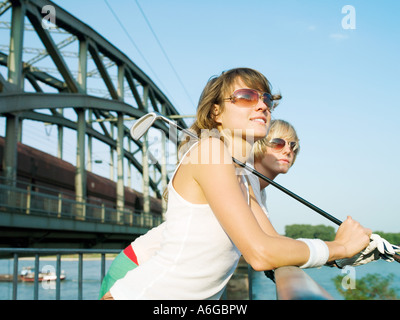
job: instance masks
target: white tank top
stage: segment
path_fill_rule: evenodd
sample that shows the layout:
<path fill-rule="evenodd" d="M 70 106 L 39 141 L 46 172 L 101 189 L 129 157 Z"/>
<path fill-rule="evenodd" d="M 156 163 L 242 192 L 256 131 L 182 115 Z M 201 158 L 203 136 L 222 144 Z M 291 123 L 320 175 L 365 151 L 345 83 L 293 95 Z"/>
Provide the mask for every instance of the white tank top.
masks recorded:
<path fill-rule="evenodd" d="M 235 269 L 241 254 L 225 232 L 208 204 L 193 204 L 181 197 L 174 188 L 172 184 L 173 179 L 183 159 L 196 143 L 186 152 L 176 169 L 168 186 L 168 205 L 164 230 L 160 249 L 149 259 L 138 267 L 128 272 L 125 277 L 117 281 L 110 291 L 114 299 L 151 299 L 190 300 L 219 299 Z M 245 181 L 246 188 L 248 193 L 248 186 Z"/>

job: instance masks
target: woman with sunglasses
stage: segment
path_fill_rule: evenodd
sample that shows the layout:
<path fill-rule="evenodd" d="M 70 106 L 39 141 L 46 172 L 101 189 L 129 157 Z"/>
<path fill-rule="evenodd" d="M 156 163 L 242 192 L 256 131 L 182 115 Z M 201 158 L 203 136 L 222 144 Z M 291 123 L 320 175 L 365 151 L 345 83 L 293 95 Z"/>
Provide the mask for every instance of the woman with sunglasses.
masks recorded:
<path fill-rule="evenodd" d="M 269 82 L 263 75 L 253 69 L 241 68 L 230 70 L 217 77 L 211 79 L 207 84 L 200 99 L 195 123 L 192 128 L 201 139 L 197 142 L 185 141 L 186 151 L 175 171 L 168 186 L 168 206 L 161 247 L 156 253 L 145 262 L 129 272 L 121 279 L 115 282 L 105 298 L 124 299 L 219 299 L 236 266 L 241 253 L 254 270 L 271 270 L 281 266 L 294 265 L 306 267 L 323 265 L 328 261 L 352 256 L 368 245 L 370 231 L 349 218 L 339 227 L 335 241 L 327 242 L 303 239 L 299 241 L 271 234 L 271 225 L 264 212 L 255 200 L 254 192 L 248 185 L 242 175 L 238 175 L 232 157 L 246 163 L 255 141 L 259 140 L 266 136 L 274 103 L 280 96 L 271 95 Z"/>
<path fill-rule="evenodd" d="M 283 120 L 272 120 L 270 129 L 267 137 L 256 142 L 253 149 L 254 157 L 254 168 L 259 172 L 273 181 L 277 175 L 287 173 L 293 165 L 300 150 L 299 140 L 295 128 L 289 123 Z M 263 179 L 259 179 L 260 189 L 262 192 L 262 199 L 265 199 L 265 188 L 270 184 Z"/>
<path fill-rule="evenodd" d="M 256 142 L 253 149 L 255 166 L 256 170 L 273 180 L 278 175 L 282 173 L 285 174 L 294 163 L 299 150 L 299 141 L 294 127 L 284 120 L 272 120 L 268 136 Z M 116 280 L 123 278 L 128 271 L 132 270 L 149 259 L 161 247 L 162 235 L 165 226 L 165 222 L 160 225 L 152 229 L 145 234 L 137 238 L 114 259 L 103 281 L 99 296 L 101 298 L 107 293 Z M 248 179 L 257 201 L 268 217 L 269 215 L 265 206 L 266 198 L 264 189 L 269 184 L 253 175 L 247 175 Z M 277 166 L 277 159 L 272 155 L 279 155 L 280 153 L 284 154 L 288 161 Z M 287 151 L 285 145 L 285 141 L 290 141 L 291 148 Z"/>

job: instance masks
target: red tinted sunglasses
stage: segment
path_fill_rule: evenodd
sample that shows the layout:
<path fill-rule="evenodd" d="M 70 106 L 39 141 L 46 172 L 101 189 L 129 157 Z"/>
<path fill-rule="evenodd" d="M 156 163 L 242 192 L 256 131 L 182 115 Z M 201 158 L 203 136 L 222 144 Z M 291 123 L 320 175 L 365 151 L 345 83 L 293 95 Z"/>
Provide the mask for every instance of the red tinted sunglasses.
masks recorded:
<path fill-rule="evenodd" d="M 263 103 L 267 106 L 270 112 L 272 112 L 274 108 L 273 98 L 271 94 L 267 93 L 261 93 L 253 89 L 243 88 L 244 89 L 239 89 L 235 91 L 229 98 L 224 99 L 224 101 L 229 100 L 234 104 L 240 107 L 252 107 L 256 106 L 259 100 L 262 99 Z"/>
<path fill-rule="evenodd" d="M 279 138 L 274 138 L 268 142 L 268 146 L 273 149 L 274 152 L 279 152 L 283 150 L 286 145 L 287 144 L 288 144 L 292 152 L 297 152 L 298 148 L 298 146 L 297 142 L 294 141 L 288 142 L 283 139 Z"/>

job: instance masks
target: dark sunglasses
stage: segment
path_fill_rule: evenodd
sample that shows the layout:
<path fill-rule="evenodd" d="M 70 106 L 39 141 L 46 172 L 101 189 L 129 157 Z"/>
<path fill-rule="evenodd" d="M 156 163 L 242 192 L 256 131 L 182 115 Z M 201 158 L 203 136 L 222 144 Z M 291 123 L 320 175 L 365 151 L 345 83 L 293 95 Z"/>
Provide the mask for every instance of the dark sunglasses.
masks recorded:
<path fill-rule="evenodd" d="M 275 138 L 271 140 L 266 144 L 271 148 L 272 148 L 274 152 L 279 152 L 285 148 L 286 144 L 288 144 L 292 152 L 297 152 L 298 148 L 298 146 L 297 142 L 294 141 L 288 142 L 283 139 L 279 138 Z"/>
<path fill-rule="evenodd" d="M 240 107 L 252 107 L 256 106 L 259 100 L 262 99 L 263 103 L 266 105 L 270 112 L 272 112 L 274 108 L 273 98 L 271 94 L 267 93 L 261 93 L 253 89 L 243 88 L 244 89 L 239 89 L 235 91 L 229 98 L 224 99 L 224 101 L 229 100 L 234 104 Z"/>

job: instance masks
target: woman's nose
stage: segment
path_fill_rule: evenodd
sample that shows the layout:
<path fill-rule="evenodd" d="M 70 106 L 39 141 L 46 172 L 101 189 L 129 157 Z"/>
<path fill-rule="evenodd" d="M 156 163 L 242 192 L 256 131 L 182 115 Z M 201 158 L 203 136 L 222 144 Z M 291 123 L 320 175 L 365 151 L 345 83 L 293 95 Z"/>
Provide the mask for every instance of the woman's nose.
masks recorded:
<path fill-rule="evenodd" d="M 290 147 L 290 143 L 285 143 L 285 145 L 282 150 L 281 152 L 285 154 L 291 154 L 292 152 L 292 148 Z"/>
<path fill-rule="evenodd" d="M 258 101 L 257 105 L 256 106 L 257 111 L 259 110 L 263 112 L 267 111 L 266 110 L 270 111 L 269 110 L 268 106 L 264 103 L 262 99 L 260 98 Z"/>

